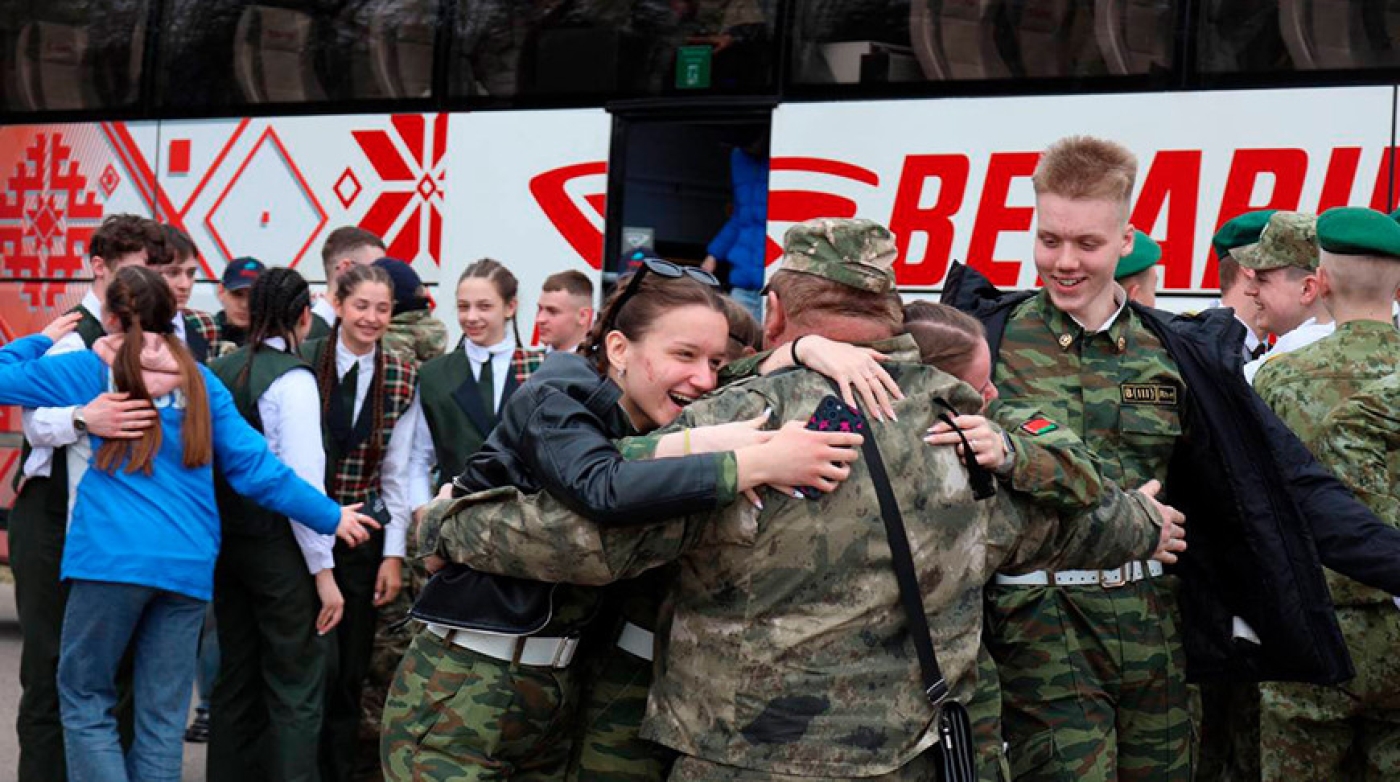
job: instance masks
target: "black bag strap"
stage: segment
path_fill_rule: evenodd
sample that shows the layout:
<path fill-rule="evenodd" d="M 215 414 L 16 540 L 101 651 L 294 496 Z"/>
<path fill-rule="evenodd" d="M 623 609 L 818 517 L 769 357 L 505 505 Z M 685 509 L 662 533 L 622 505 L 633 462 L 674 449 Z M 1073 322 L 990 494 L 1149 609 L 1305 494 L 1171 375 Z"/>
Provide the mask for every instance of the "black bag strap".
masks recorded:
<path fill-rule="evenodd" d="M 874 485 L 885 527 L 902 604 L 909 623 L 909 631 L 919 660 L 926 697 L 933 706 L 939 707 L 949 694 L 949 689 L 938 664 L 909 545 L 906 529 L 872 430 L 867 425 L 862 447 L 862 453 Z"/>

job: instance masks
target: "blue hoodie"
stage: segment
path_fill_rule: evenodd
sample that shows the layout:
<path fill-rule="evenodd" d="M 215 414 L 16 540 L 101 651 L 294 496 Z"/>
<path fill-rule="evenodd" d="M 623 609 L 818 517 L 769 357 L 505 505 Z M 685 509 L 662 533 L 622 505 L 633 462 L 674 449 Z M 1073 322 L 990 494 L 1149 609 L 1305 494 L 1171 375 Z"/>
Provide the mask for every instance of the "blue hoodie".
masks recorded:
<path fill-rule="evenodd" d="M 733 287 L 754 290 L 763 288 L 765 275 L 766 229 L 769 168 L 768 161 L 751 155 L 738 147 L 731 151 L 731 180 L 733 192 L 733 211 L 731 217 L 706 248 L 709 254 L 730 264 L 729 284 Z"/>
<path fill-rule="evenodd" d="M 221 541 L 211 464 L 189 469 L 183 465 L 182 426 L 184 415 L 181 390 L 155 400 L 164 436 L 151 473 L 125 471 L 124 466 L 111 473 L 91 467 L 81 479 L 63 556 L 62 578 L 144 585 L 208 601 L 212 595 L 213 570 Z M 297 476 L 268 450 L 264 439 L 242 418 L 224 384 L 202 366 L 212 421 L 214 462 L 235 490 L 272 510 L 299 520 L 323 534 L 334 534 L 340 519 L 340 506 Z M 0 403 L 37 407 L 83 405 L 110 389 L 111 370 L 94 351 L 84 351 L 40 358 L 53 342 L 46 336 L 34 334 L 0 348 Z M 91 434 L 93 454 L 101 448 L 102 439 Z"/>

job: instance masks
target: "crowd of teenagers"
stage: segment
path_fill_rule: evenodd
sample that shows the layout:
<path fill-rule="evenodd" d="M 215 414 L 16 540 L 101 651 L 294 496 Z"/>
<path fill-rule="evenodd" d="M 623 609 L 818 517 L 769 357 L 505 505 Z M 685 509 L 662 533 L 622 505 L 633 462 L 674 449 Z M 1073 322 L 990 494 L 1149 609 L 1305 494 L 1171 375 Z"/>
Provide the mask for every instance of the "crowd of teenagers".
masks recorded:
<path fill-rule="evenodd" d="M 793 227 L 763 291 L 736 303 L 707 269 L 641 256 L 594 315 L 592 283 L 576 271 L 549 276 L 539 297 L 537 349 L 520 339 L 517 277 L 492 258 L 470 264 L 452 289 L 462 340 L 453 348 L 418 275 L 366 230 L 336 229 L 323 246 L 327 292 L 317 297 L 299 272 L 240 257 L 223 271 L 218 316 L 188 309 L 199 251 L 181 230 L 128 214 L 108 217 L 89 244 L 93 287 L 74 311 L 0 349 L 0 403 L 24 405 L 25 455 L 9 532 L 23 634 L 20 780 L 180 780 L 183 741 L 208 741 L 208 780 L 786 780 L 791 779 L 1144 781 L 1400 779 L 1400 672 L 1390 660 L 1400 636 L 1400 407 L 1400 333 L 1390 318 L 1400 283 L 1400 222 L 1369 209 L 1242 214 L 1216 234 L 1223 306 L 1183 317 L 1152 309 L 1160 247 L 1127 222 L 1137 161 L 1114 141 L 1072 136 L 1048 148 L 1035 171 L 1037 291 L 1001 292 L 968 267 L 953 267 L 941 301 L 902 301 L 894 283 L 895 238 L 866 219 L 816 219 Z"/>

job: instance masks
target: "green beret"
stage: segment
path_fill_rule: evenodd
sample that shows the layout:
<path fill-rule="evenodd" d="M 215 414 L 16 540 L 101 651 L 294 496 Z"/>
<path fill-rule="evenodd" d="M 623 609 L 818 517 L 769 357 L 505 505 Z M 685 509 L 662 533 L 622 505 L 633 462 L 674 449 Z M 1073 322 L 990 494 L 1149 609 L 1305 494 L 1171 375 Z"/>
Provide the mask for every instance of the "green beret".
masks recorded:
<path fill-rule="evenodd" d="M 1317 232 L 1317 216 L 1311 213 L 1287 211 L 1278 211 L 1271 216 L 1260 235 L 1258 243 L 1233 250 L 1230 255 L 1244 268 L 1259 271 L 1288 267 L 1295 267 L 1309 271 L 1315 270 L 1318 265 L 1319 248 Z"/>
<path fill-rule="evenodd" d="M 1228 221 L 1219 228 L 1212 239 L 1212 245 L 1219 258 L 1224 258 L 1237 248 L 1249 246 L 1257 243 L 1262 230 L 1276 210 L 1260 210 L 1241 214 Z"/>
<path fill-rule="evenodd" d="M 1390 256 L 1400 261 L 1400 224 L 1382 212 L 1360 207 L 1339 207 L 1328 210 L 1317 219 L 1317 234 L 1321 248 L 1331 253 L 1342 255 Z"/>
<path fill-rule="evenodd" d="M 822 218 L 808 221 L 791 227 L 785 235 L 781 270 L 818 276 L 856 289 L 883 294 L 896 288 L 892 266 L 897 254 L 894 236 L 887 228 L 870 220 Z"/>
<path fill-rule="evenodd" d="M 1133 250 L 1128 254 L 1120 258 L 1115 271 L 1115 279 L 1120 279 L 1140 272 L 1158 263 L 1161 258 L 1162 252 L 1157 242 L 1140 230 L 1135 230 L 1135 236 Z"/>

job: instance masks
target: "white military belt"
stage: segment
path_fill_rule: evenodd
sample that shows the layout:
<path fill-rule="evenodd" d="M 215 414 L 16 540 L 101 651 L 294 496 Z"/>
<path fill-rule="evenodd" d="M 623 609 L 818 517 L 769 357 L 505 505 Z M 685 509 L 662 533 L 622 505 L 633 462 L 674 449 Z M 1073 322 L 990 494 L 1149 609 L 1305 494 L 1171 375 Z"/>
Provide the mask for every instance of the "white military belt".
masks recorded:
<path fill-rule="evenodd" d="M 1161 563 L 1154 560 L 1146 563 L 1135 561 L 1118 568 L 1107 570 L 1086 570 L 1038 571 L 1022 575 L 1012 575 L 996 574 L 995 581 L 996 585 L 1017 586 L 1068 586 L 1099 585 L 1106 589 L 1115 588 L 1150 577 L 1154 578 L 1161 577 L 1164 571 Z"/>
<path fill-rule="evenodd" d="M 436 624 L 426 624 L 427 631 L 456 646 L 502 661 L 533 667 L 567 668 L 573 659 L 580 639 L 573 637 L 510 636 L 476 631 L 456 629 Z"/>
<path fill-rule="evenodd" d="M 617 647 L 633 655 L 651 662 L 654 658 L 654 633 L 631 622 L 625 622 L 616 643 Z"/>

